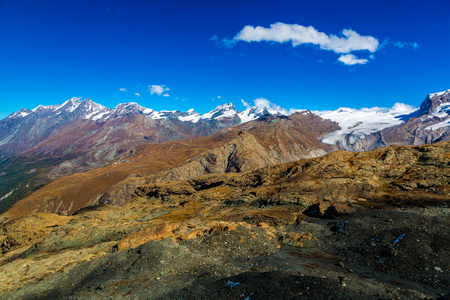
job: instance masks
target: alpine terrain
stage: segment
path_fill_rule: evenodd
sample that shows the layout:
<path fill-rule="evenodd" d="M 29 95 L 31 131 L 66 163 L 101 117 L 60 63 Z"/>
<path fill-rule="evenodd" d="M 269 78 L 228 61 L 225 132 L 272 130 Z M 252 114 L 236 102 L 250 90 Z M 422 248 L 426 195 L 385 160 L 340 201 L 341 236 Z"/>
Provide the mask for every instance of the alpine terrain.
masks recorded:
<path fill-rule="evenodd" d="M 450 274 L 450 214 L 450 94 L 450 90 L 428 95 L 418 109 L 398 103 L 391 108 L 340 109 L 333 111 L 285 110 L 281 108 L 254 106 L 238 112 L 230 102 L 204 114 L 194 111 L 156 111 L 131 102 L 110 109 L 87 99 L 72 98 L 62 104 L 21 110 L 0 121 L 0 206 L 2 210 L 0 218 L 0 295 L 6 299 L 395 299 L 447 299 Z"/>

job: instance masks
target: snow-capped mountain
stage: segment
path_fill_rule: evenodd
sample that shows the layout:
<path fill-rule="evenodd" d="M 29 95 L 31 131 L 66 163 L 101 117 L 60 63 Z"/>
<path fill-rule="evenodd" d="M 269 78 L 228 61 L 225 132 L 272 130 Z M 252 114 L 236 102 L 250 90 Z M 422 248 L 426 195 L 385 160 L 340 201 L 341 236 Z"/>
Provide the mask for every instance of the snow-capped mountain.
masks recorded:
<path fill-rule="evenodd" d="M 238 123 L 244 123 L 258 118 L 264 115 L 281 115 L 276 111 L 270 112 L 266 108 L 254 107 L 249 107 L 244 111 L 238 112 L 232 103 L 228 103 L 220 105 L 214 109 L 202 115 L 196 112 L 193 108 L 185 112 L 176 110 L 172 111 L 165 110 L 159 111 L 144 107 L 135 102 L 118 104 L 114 109 L 110 109 L 94 102 L 88 98 L 85 101 L 78 98 L 72 98 L 59 105 L 39 106 L 31 110 L 25 108 L 8 116 L 6 119 L 12 119 L 25 118 L 33 114 L 40 115 L 59 115 L 63 113 L 68 114 L 73 114 L 76 118 L 83 119 L 88 119 L 101 122 L 117 118 L 123 118 L 129 116 L 135 116 L 141 114 L 155 120 L 175 118 L 183 122 L 189 122 L 196 123 L 203 120 L 212 120 L 231 119 L 238 118 Z"/>
<path fill-rule="evenodd" d="M 332 144 L 339 144 L 344 150 L 361 151 L 369 150 L 378 147 L 396 144 L 405 145 L 415 145 L 450 140 L 450 90 L 429 94 L 422 103 L 418 109 L 408 105 L 397 103 L 390 109 L 376 107 L 359 109 L 341 108 L 334 111 L 316 111 L 314 112 L 323 118 L 332 120 L 338 123 L 341 129 L 325 136 L 321 139 L 323 143 Z"/>
<path fill-rule="evenodd" d="M 136 103 L 122 103 L 111 109 L 94 102 L 89 99 L 72 98 L 61 104 L 45 106 L 41 105 L 31 110 L 25 108 L 0 121 L 0 153 L 19 153 L 25 151 L 30 151 L 47 155 L 59 153 L 70 153 L 77 149 L 87 149 L 91 147 L 109 147 L 101 151 L 112 151 L 110 158 L 116 156 L 115 151 L 124 151 L 118 145 L 125 149 L 147 142 L 160 142 L 209 135 L 225 128 L 255 119 L 269 112 L 262 110 L 252 111 L 251 118 L 239 113 L 231 103 L 220 105 L 211 111 L 204 114 L 198 114 L 193 108 L 185 112 L 176 110 L 170 111 L 166 110 L 158 111 L 141 106 Z M 97 154 L 98 158 L 106 154 Z"/>
<path fill-rule="evenodd" d="M 39 143 L 43 143 L 57 132 L 61 132 L 61 128 L 76 121 L 80 124 L 70 126 L 78 132 L 67 131 L 60 141 L 51 141 L 54 145 L 64 143 L 72 145 L 73 141 L 68 141 L 67 135 L 77 136 L 82 133 L 90 137 L 98 130 L 104 134 L 98 136 L 99 141 L 103 141 L 112 134 L 108 124 L 114 121 L 115 126 L 120 123 L 130 139 L 116 129 L 117 141 L 135 139 L 132 143 L 145 142 L 157 142 L 202 136 L 214 133 L 223 128 L 252 121 L 268 115 L 277 116 L 288 116 L 295 112 L 305 112 L 305 110 L 287 110 L 272 104 L 264 99 L 255 99 L 255 106 L 249 106 L 243 111 L 238 111 L 232 103 L 223 104 L 202 115 L 193 109 L 184 112 L 176 110 L 170 111 L 157 111 L 150 108 L 143 107 L 136 103 L 122 103 L 111 109 L 94 102 L 89 99 L 72 98 L 59 105 L 39 106 L 31 110 L 25 108 L 0 121 L 0 153 L 15 153 L 30 149 Z M 314 111 L 313 113 L 324 119 L 329 119 L 339 124 L 340 129 L 320 138 L 324 143 L 338 146 L 346 150 L 359 151 L 372 149 L 381 146 L 395 144 L 418 144 L 450 139 L 450 90 L 441 92 L 429 94 L 418 109 L 408 105 L 397 103 L 391 108 L 381 108 L 377 107 L 360 109 L 342 108 L 332 111 Z M 137 122 L 142 123 L 132 129 L 128 127 Z M 47 145 L 46 148 L 62 148 Z M 75 126 L 84 126 L 82 131 Z M 83 143 L 78 141 L 77 148 Z M 87 132 L 83 132 L 88 128 L 92 128 Z M 137 133 L 136 128 L 143 131 Z M 83 135 L 78 138 L 87 139 Z M 83 121 L 95 123 L 83 123 Z"/>
<path fill-rule="evenodd" d="M 102 118 L 106 114 L 110 113 L 111 109 L 94 102 L 88 98 L 84 100 L 75 97 L 68 100 L 61 104 L 57 105 L 52 105 L 46 106 L 40 105 L 33 109 L 29 110 L 25 108 L 8 116 L 6 119 L 11 119 L 24 118 L 30 116 L 55 116 L 63 114 L 67 116 L 69 115 L 76 118 L 83 119 L 88 119 L 97 120 Z"/>
<path fill-rule="evenodd" d="M 359 139 L 361 139 L 370 134 L 390 127 L 404 123 L 402 116 L 410 114 L 416 110 L 414 107 L 400 103 L 396 103 L 391 109 L 375 107 L 371 108 L 354 109 L 350 108 L 342 108 L 332 111 L 314 111 L 314 113 L 325 119 L 329 119 L 338 123 L 341 129 L 329 134 L 322 138 L 322 142 L 329 144 L 335 144 L 340 143 L 343 148 L 347 149 Z"/>

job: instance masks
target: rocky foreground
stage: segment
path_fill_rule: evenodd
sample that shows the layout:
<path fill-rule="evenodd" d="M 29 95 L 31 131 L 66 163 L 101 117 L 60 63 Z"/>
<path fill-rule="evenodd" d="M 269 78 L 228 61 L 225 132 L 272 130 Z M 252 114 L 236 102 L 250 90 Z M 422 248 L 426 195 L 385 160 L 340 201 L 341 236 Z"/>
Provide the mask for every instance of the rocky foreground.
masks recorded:
<path fill-rule="evenodd" d="M 37 212 L 4 221 L 0 228 L 0 296 L 5 299 L 95 299 L 112 298 L 135 299 L 439 299 L 448 299 L 450 282 L 450 157 L 450 142 L 412 147 L 393 146 L 363 153 L 335 152 L 322 157 L 279 165 L 241 174 L 206 175 L 189 180 L 146 184 L 138 187 L 132 196 L 120 202 L 121 206 L 106 204 L 84 208 L 69 216 Z"/>

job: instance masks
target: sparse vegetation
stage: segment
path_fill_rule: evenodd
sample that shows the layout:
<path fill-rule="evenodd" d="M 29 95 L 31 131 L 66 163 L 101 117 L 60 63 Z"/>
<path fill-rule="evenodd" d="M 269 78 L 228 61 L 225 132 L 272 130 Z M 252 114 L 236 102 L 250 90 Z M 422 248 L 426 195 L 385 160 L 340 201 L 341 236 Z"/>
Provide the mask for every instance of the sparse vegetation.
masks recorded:
<path fill-rule="evenodd" d="M 0 198 L 5 197 L 4 199 L 0 201 L 0 214 L 8 210 L 12 205 L 44 186 L 50 180 L 45 175 L 49 168 L 58 164 L 65 160 L 62 158 L 50 158 L 38 159 L 21 156 L 11 156 L 0 161 Z M 4 197 L 9 194 L 9 196 Z"/>

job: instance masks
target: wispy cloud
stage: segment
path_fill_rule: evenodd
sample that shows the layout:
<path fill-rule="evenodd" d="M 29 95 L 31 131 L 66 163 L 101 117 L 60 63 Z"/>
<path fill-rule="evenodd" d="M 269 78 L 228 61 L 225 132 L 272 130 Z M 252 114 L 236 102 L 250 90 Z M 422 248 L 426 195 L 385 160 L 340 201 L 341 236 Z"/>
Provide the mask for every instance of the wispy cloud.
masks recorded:
<path fill-rule="evenodd" d="M 411 48 L 415 50 L 421 49 L 418 43 L 417 42 L 413 42 L 397 41 L 386 38 L 386 40 L 385 38 L 381 44 L 380 43 L 379 49 L 386 48 L 384 47 L 391 46 L 396 47 L 401 49 L 404 48 Z"/>
<path fill-rule="evenodd" d="M 137 93 L 133 94 L 137 97 L 140 97 L 140 93 L 135 92 Z"/>
<path fill-rule="evenodd" d="M 358 59 L 355 55 L 351 54 L 347 54 L 345 55 L 341 55 L 338 59 L 338 60 L 346 65 L 367 64 L 366 63 L 369 61 L 366 59 Z"/>
<path fill-rule="evenodd" d="M 166 94 L 161 95 L 164 97 L 169 97 L 170 95 L 166 93 Z"/>
<path fill-rule="evenodd" d="M 128 91 L 124 88 L 120 88 L 119 91 L 125 92 Z"/>
<path fill-rule="evenodd" d="M 419 49 L 419 44 L 416 42 L 403 42 L 397 41 L 399 42 L 395 42 L 394 45 L 395 46 L 399 48 L 411 47 L 411 48 L 415 49 Z"/>
<path fill-rule="evenodd" d="M 149 85 L 148 87 L 151 94 L 156 94 L 160 96 L 161 95 L 165 92 L 170 90 L 169 88 L 164 85 Z"/>

